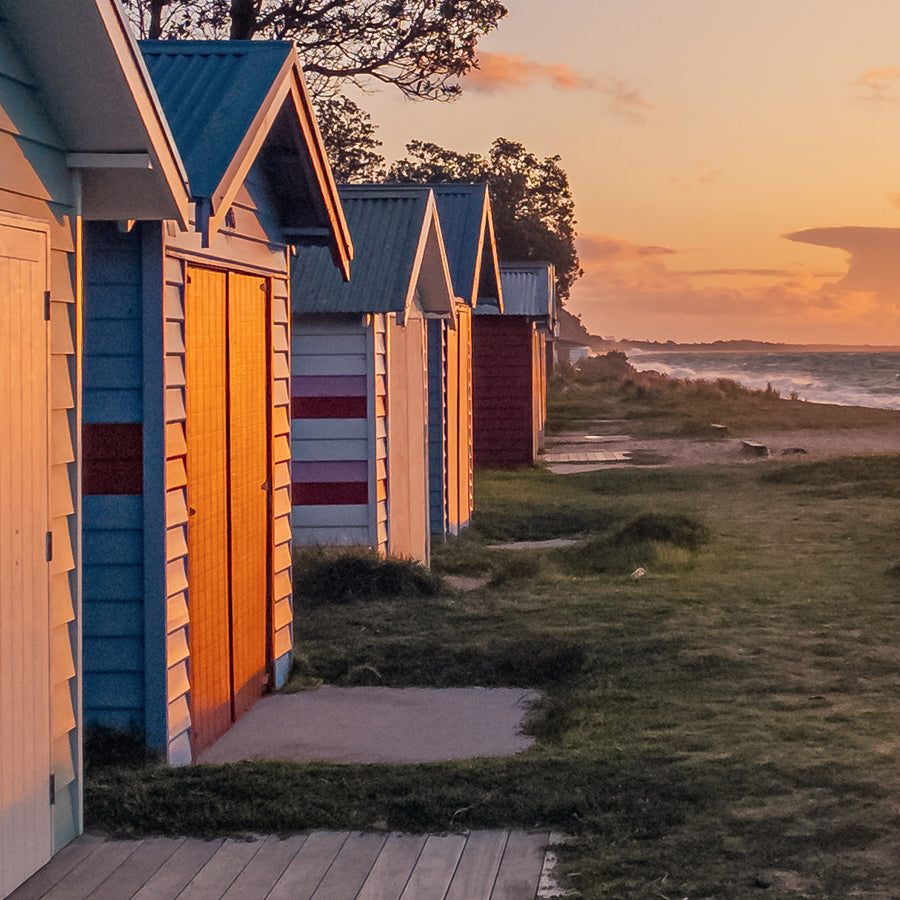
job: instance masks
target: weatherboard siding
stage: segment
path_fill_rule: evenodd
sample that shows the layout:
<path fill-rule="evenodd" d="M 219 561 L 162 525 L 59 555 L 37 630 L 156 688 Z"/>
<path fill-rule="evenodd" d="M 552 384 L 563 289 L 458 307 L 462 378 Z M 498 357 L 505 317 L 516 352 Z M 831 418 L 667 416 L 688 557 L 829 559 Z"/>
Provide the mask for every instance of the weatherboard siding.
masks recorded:
<path fill-rule="evenodd" d="M 473 420 L 474 465 L 478 468 L 497 468 L 531 466 L 534 462 L 536 449 L 534 348 L 535 326 L 530 319 L 520 316 L 494 315 L 475 315 L 473 319 Z"/>
<path fill-rule="evenodd" d="M 294 318 L 292 338 L 291 419 L 291 499 L 294 543 L 300 545 L 347 546 L 373 546 L 374 527 L 369 528 L 369 511 L 373 508 L 374 443 L 378 434 L 369 416 L 374 375 L 373 356 L 374 328 L 358 316 L 302 316 Z"/>
<path fill-rule="evenodd" d="M 87 723 L 122 728 L 144 728 L 144 679 L 143 488 L 135 485 L 134 471 L 142 462 L 129 449 L 129 464 L 124 464 L 117 436 L 129 429 L 138 431 L 138 444 L 143 416 L 142 291 L 141 238 L 138 230 L 122 234 L 114 223 L 89 223 L 84 224 L 85 277 L 83 420 L 86 450 L 82 461 L 84 558 L 83 589 L 84 716 Z"/>
<path fill-rule="evenodd" d="M 76 347 L 80 326 L 80 289 L 77 281 L 75 200 L 70 173 L 65 167 L 65 147 L 43 107 L 43 102 L 26 65 L 4 30 L 0 28 L 0 211 L 35 220 L 49 234 L 48 287 L 50 294 L 49 346 L 42 351 L 49 354 L 49 529 L 53 535 L 54 553 L 49 572 L 49 670 L 50 760 L 57 787 L 57 803 L 46 814 L 52 825 L 46 856 L 72 839 L 81 829 L 80 792 L 80 725 L 77 706 L 80 691 L 79 672 L 78 568 L 80 563 L 77 458 L 80 448 L 80 405 Z"/>
<path fill-rule="evenodd" d="M 451 424 L 449 418 L 451 414 L 449 391 L 450 359 L 451 349 L 447 321 L 434 319 L 427 322 L 428 360 L 428 412 L 429 502 L 430 528 L 431 534 L 443 538 L 450 532 L 450 475 L 448 454 Z"/>

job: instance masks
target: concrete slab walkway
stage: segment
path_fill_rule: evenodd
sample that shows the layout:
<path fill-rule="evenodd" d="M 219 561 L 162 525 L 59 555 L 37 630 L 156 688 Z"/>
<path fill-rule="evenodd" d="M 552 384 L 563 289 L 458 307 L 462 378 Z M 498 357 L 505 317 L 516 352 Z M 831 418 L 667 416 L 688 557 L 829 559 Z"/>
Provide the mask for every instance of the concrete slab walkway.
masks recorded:
<path fill-rule="evenodd" d="M 314 690 L 292 694 L 277 694 L 259 701 L 226 734 L 201 755 L 200 762 L 217 764 L 255 759 L 373 763 L 420 763 L 488 756 L 511 755 L 528 748 L 534 741 L 520 732 L 530 705 L 540 697 L 536 691 L 507 688 L 447 688 L 443 689 L 367 687 L 345 688 L 325 685 Z"/>
<path fill-rule="evenodd" d="M 491 830 L 442 835 L 367 834 L 351 832 L 320 832 L 283 838 L 268 836 L 245 841 L 232 839 L 204 840 L 161 838 L 117 842 L 94 835 L 82 835 L 56 855 L 50 862 L 10 896 L 8 900 L 257 900 L 534 900 L 558 896 L 552 872 L 555 857 L 544 849 L 557 838 L 546 831 L 536 832 Z"/>

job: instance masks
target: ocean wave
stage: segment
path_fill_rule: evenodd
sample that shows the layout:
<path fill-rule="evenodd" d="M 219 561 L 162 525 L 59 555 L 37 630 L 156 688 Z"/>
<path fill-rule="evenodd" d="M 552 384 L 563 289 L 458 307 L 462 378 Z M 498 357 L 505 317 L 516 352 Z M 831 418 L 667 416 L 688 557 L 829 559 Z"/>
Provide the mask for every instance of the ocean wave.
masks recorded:
<path fill-rule="evenodd" d="M 812 402 L 893 409 L 900 409 L 900 353 L 832 352 L 753 353 L 731 352 L 656 353 L 650 352 L 628 353 L 629 362 L 639 371 L 655 370 L 675 378 L 714 381 L 719 378 L 730 379 L 752 389 L 763 389 L 770 386 L 786 398 L 794 397 Z"/>

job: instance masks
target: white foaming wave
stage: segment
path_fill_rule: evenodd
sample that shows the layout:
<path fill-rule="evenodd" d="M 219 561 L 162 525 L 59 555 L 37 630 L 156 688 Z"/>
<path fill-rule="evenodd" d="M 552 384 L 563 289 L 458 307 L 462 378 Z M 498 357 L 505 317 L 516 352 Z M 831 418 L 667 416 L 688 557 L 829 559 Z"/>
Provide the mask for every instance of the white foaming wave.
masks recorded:
<path fill-rule="evenodd" d="M 688 366 L 681 360 L 666 361 L 660 358 L 648 360 L 636 358 L 629 353 L 629 360 L 637 371 L 656 371 L 673 378 L 714 381 L 721 378 L 733 380 L 750 389 L 765 390 L 769 385 L 785 399 L 794 398 L 811 402 L 837 405 L 870 407 L 888 409 L 900 409 L 900 394 L 890 389 L 867 388 L 832 381 L 820 382 L 814 376 L 773 371 L 742 371 L 735 365 L 727 366 L 728 360 L 723 357 L 716 366 L 709 358 L 696 360 L 700 365 Z M 900 372 L 896 377 L 900 380 Z"/>

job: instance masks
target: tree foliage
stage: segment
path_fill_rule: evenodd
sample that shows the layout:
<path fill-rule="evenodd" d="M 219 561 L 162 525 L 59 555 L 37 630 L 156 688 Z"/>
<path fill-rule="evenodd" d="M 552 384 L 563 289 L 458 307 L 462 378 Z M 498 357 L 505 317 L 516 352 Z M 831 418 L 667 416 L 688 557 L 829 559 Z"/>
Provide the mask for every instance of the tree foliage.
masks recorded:
<path fill-rule="evenodd" d="M 371 117 L 352 100 L 342 95 L 320 98 L 316 101 L 316 116 L 335 179 L 339 183 L 378 181 L 385 176 L 385 158 L 377 151 L 382 142 L 375 137 L 376 126 L 372 124 Z"/>
<path fill-rule="evenodd" d="M 449 99 L 460 92 L 458 81 L 475 65 L 477 41 L 496 27 L 508 11 L 499 0 L 125 0 L 133 22 L 142 38 L 179 38 L 284 39 L 296 41 L 311 91 L 318 96 L 333 96 L 346 81 L 365 87 L 375 81 L 393 85 L 407 96 L 424 99 Z"/>
<path fill-rule="evenodd" d="M 568 298 L 571 286 L 582 273 L 575 245 L 574 199 L 559 155 L 540 160 L 521 144 L 502 138 L 496 138 L 487 156 L 476 153 L 459 153 L 429 142 L 413 141 L 406 145 L 408 157 L 397 162 L 390 168 L 387 180 L 397 182 L 428 182 L 487 183 L 490 189 L 494 222 L 501 261 L 510 262 L 531 260 L 552 262 L 556 268 L 558 298 L 563 302 Z"/>

